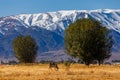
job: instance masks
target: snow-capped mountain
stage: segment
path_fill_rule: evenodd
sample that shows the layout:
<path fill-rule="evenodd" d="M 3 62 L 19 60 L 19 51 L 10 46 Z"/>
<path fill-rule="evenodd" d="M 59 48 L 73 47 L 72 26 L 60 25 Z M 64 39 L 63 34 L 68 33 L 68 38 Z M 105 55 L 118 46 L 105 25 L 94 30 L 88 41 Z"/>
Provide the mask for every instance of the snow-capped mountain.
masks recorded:
<path fill-rule="evenodd" d="M 46 13 L 34 14 L 24 14 L 15 16 L 17 19 L 22 21 L 30 27 L 35 26 L 39 26 L 37 27 L 43 28 L 48 30 L 52 30 L 52 31 L 57 29 L 58 28 L 62 30 L 66 30 L 64 29 L 72 22 L 76 21 L 77 19 L 84 18 L 93 18 L 101 22 L 110 29 L 113 29 L 119 32 L 120 30 L 120 10 L 113 10 L 107 9 L 103 10 L 99 9 L 101 10 L 76 10 L 66 11 L 50 12 Z"/>
<path fill-rule="evenodd" d="M 97 10 L 74 10 L 64 11 L 50 12 L 34 14 L 23 14 L 10 16 L 2 17 L 0 19 L 0 56 L 11 57 L 13 57 L 12 42 L 13 39 L 17 36 L 21 34 L 24 35 L 30 35 L 34 38 L 35 38 L 39 46 L 40 47 L 38 52 L 45 52 L 49 51 L 60 50 L 64 48 L 64 32 L 65 30 L 69 25 L 70 24 L 74 22 L 78 19 L 85 18 L 91 18 L 95 19 L 99 21 L 105 26 L 109 29 L 111 30 L 111 34 L 113 35 L 114 41 L 113 51 L 111 52 L 119 53 L 120 51 L 119 49 L 120 45 L 120 10 L 116 10 L 106 9 L 103 10 L 101 9 Z"/>

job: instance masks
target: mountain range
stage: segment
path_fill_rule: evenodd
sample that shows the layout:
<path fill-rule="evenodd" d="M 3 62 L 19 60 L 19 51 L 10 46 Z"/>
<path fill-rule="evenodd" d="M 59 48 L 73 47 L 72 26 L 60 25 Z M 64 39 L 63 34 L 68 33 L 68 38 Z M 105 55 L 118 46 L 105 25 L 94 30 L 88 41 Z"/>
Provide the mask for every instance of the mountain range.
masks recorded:
<path fill-rule="evenodd" d="M 0 59 L 11 59 L 15 58 L 14 55 L 13 51 L 12 44 L 13 39 L 17 37 L 19 35 L 31 35 L 36 41 L 39 47 L 38 54 L 38 56 L 41 56 L 37 59 L 41 60 L 48 59 L 49 61 L 49 52 L 55 54 L 50 58 L 57 57 L 54 59 L 63 60 L 71 57 L 67 55 L 64 52 L 64 36 L 65 30 L 70 24 L 75 22 L 76 20 L 84 18 L 91 18 L 99 21 L 106 27 L 110 30 L 111 30 L 111 35 L 112 35 L 114 40 L 114 44 L 112 48 L 112 54 L 119 54 L 120 52 L 120 48 L 119 50 L 120 44 L 120 11 L 119 9 L 115 10 L 111 9 L 99 9 L 97 10 L 66 10 L 54 12 L 50 12 L 33 14 L 24 14 L 8 16 L 4 17 L 0 17 Z M 44 55 L 44 58 L 42 58 L 42 55 Z M 62 56 L 64 57 L 61 57 Z"/>

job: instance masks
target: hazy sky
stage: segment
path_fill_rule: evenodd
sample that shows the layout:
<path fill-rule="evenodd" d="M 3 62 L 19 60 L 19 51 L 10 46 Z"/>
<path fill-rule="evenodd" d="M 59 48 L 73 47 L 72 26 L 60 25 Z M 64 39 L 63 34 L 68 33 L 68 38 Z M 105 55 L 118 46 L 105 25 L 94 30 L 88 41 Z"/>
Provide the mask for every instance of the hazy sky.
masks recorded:
<path fill-rule="evenodd" d="M 6 16 L 18 14 L 27 13 L 33 13 L 48 12 L 63 10 L 86 10 L 101 9 L 120 9 L 120 0 L 0 0 L 0 16 Z"/>

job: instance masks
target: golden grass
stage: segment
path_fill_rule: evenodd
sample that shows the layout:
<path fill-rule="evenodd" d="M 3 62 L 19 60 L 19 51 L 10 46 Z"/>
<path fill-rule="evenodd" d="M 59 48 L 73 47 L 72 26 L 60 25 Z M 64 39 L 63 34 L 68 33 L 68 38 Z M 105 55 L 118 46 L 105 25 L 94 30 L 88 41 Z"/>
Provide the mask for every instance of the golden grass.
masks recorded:
<path fill-rule="evenodd" d="M 0 65 L 0 80 L 120 80 L 120 66 L 116 66 L 112 65 L 113 66 L 107 65 L 98 66 L 96 65 L 92 65 L 89 67 L 88 67 L 84 65 L 76 64 L 72 64 L 69 71 L 66 71 L 65 66 L 62 64 L 60 64 L 58 65 L 60 69 L 57 71 L 53 70 L 55 69 L 50 70 L 48 67 L 48 64 L 35 64 L 27 65 L 21 64 L 23 65 Z"/>

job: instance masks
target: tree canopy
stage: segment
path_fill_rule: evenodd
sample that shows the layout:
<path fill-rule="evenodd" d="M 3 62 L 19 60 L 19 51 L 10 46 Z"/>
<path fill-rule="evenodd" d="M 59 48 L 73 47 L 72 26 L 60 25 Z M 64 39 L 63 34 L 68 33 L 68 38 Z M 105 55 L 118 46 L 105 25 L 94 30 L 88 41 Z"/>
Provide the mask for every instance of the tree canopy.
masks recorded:
<path fill-rule="evenodd" d="M 18 60 L 23 63 L 30 63 L 34 62 L 37 54 L 38 47 L 34 39 L 30 36 L 19 36 L 13 40 L 13 47 L 15 55 Z"/>
<path fill-rule="evenodd" d="M 72 56 L 77 57 L 82 60 L 83 60 L 86 65 L 88 65 L 94 60 L 98 60 L 99 63 L 103 61 L 105 59 L 110 57 L 111 56 L 110 51 L 111 53 L 111 49 L 113 42 L 112 38 L 109 34 L 109 30 L 105 27 L 101 25 L 101 23 L 92 19 L 80 19 L 75 22 L 71 24 L 70 25 L 66 30 L 65 33 L 65 48 L 68 54 L 70 54 Z"/>

